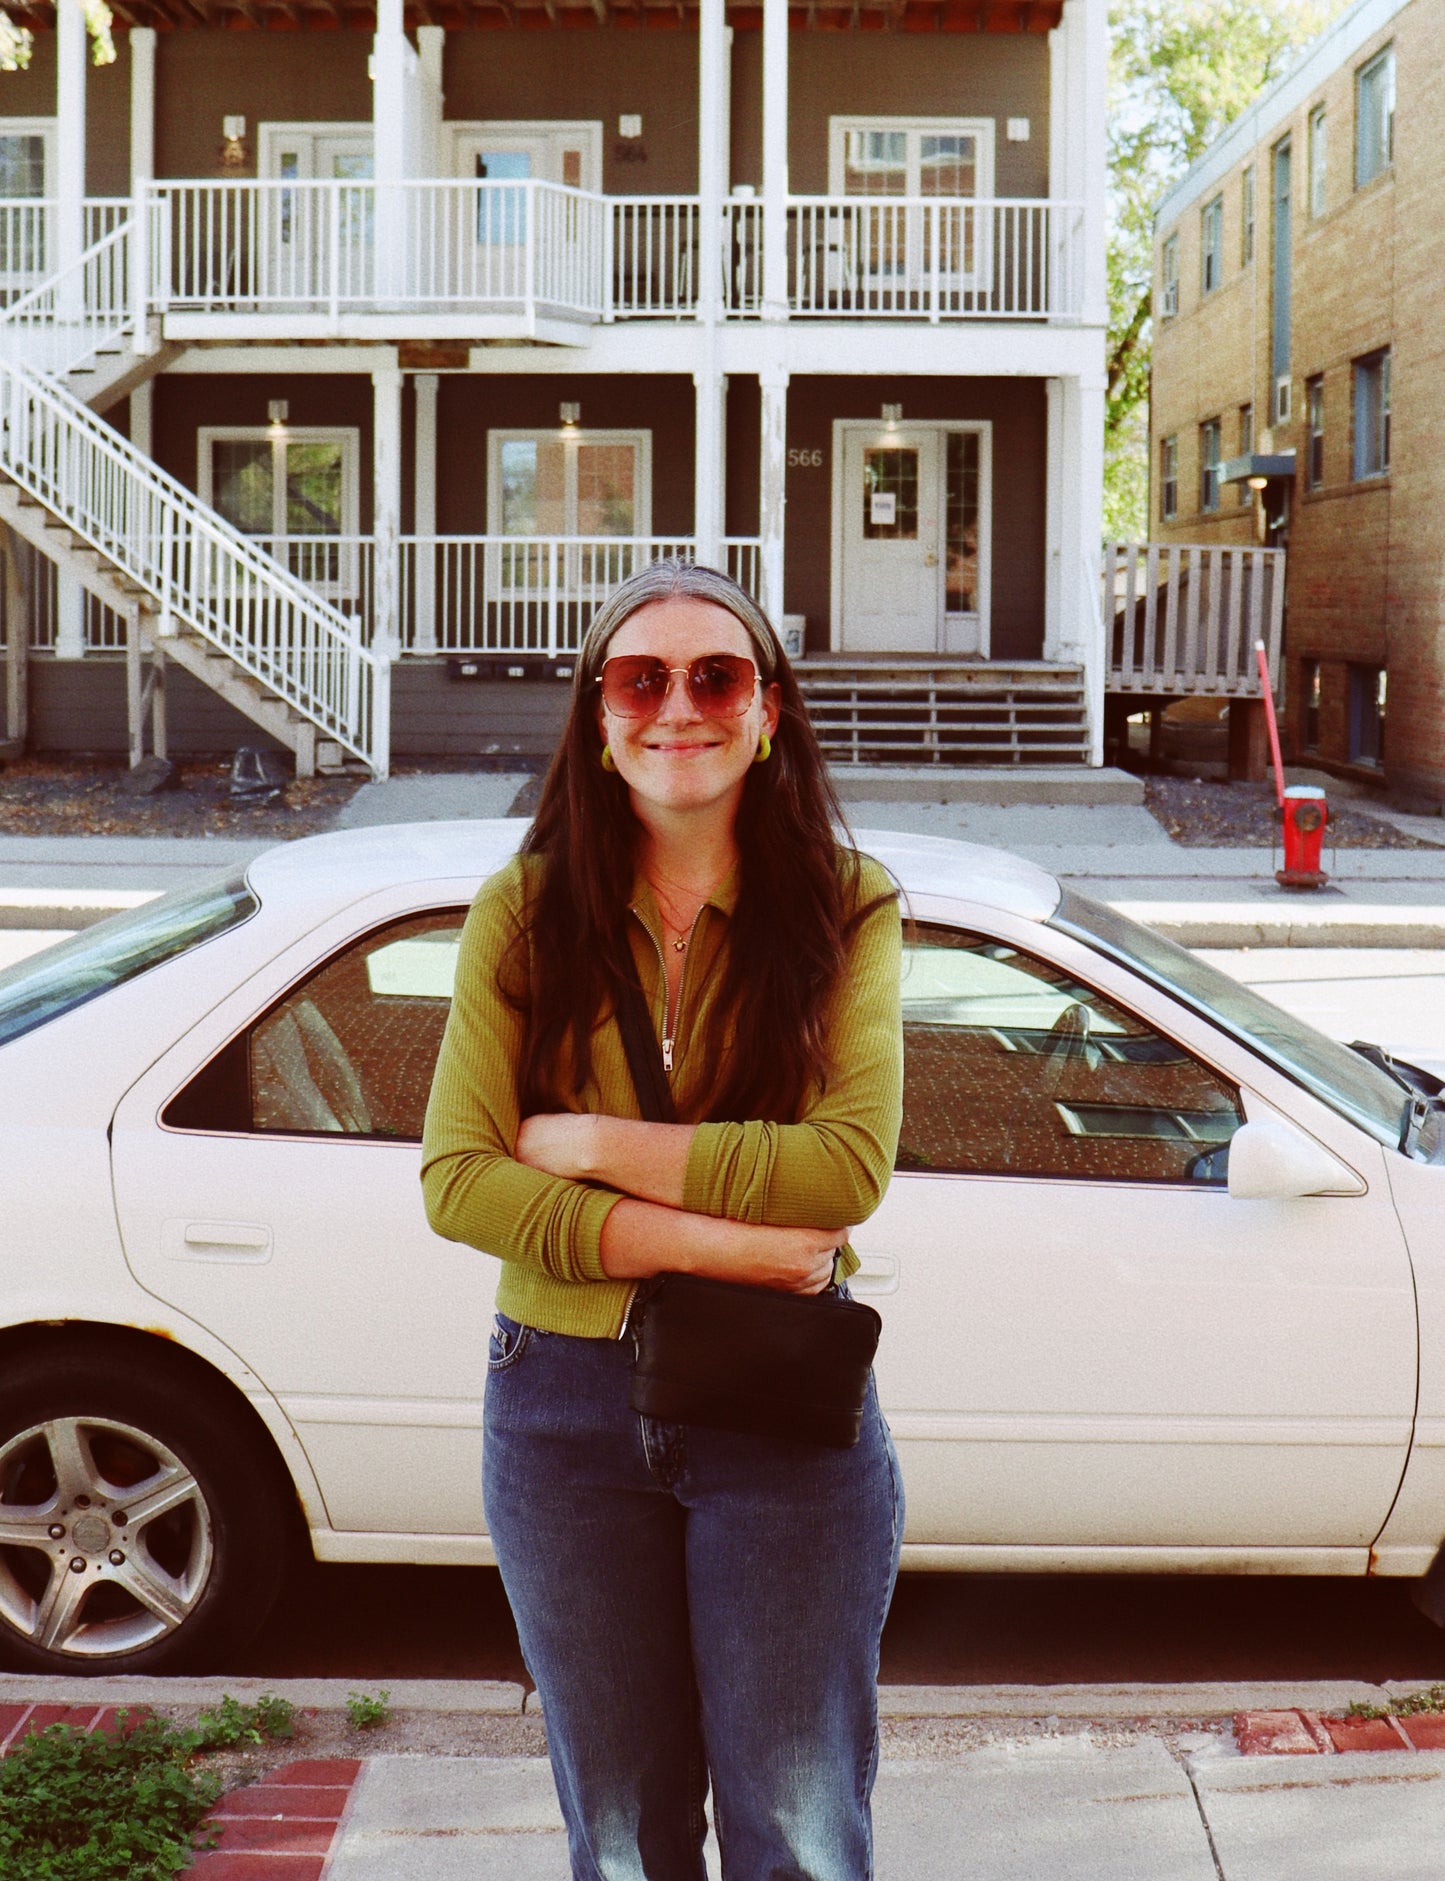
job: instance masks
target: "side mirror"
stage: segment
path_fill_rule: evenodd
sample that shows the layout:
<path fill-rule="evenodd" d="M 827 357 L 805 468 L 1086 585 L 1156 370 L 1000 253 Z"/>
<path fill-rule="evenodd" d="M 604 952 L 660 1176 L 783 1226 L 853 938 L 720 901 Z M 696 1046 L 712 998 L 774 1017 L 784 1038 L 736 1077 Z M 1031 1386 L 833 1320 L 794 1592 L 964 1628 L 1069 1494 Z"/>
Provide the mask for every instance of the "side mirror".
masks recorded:
<path fill-rule="evenodd" d="M 1270 1116 L 1245 1122 L 1229 1140 L 1228 1193 L 1234 1199 L 1289 1200 L 1318 1195 L 1344 1195 L 1365 1193 L 1365 1183 L 1325 1147 L 1284 1119 Z"/>

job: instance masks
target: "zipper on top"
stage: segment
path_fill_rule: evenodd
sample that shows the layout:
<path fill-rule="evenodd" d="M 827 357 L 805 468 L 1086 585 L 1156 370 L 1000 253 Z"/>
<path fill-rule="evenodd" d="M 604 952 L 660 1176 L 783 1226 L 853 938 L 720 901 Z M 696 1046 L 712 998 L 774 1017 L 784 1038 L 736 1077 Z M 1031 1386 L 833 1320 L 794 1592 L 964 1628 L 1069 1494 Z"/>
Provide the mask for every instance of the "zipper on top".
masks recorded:
<path fill-rule="evenodd" d="M 664 993 L 664 1007 L 661 1050 L 664 1071 L 670 1077 L 674 1070 L 674 1052 L 676 1023 L 680 1015 L 692 938 L 704 909 L 699 909 L 688 935 L 688 947 L 683 956 L 682 972 L 679 977 L 676 1001 L 671 1001 L 668 992 L 666 959 L 661 945 L 633 905 L 632 911 L 653 943 L 658 959 Z"/>

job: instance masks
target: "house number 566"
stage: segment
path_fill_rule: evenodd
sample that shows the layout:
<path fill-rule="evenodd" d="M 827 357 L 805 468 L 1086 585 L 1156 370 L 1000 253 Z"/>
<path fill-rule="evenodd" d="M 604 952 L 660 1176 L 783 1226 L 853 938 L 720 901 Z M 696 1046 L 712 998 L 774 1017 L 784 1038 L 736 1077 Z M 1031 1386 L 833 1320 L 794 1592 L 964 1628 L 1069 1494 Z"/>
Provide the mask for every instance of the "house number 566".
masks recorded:
<path fill-rule="evenodd" d="M 823 463 L 823 452 L 821 448 L 803 448 L 793 447 L 788 450 L 787 459 L 789 468 L 821 467 Z"/>

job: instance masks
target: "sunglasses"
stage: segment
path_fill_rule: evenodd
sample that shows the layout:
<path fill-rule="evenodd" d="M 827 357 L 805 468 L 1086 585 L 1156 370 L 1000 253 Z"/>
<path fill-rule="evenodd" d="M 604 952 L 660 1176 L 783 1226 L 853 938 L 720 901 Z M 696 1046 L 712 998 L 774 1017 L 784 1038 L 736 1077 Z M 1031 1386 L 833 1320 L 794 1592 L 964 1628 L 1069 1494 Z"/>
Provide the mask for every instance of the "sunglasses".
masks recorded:
<path fill-rule="evenodd" d="M 614 656 L 604 662 L 598 680 L 605 708 L 615 716 L 625 718 L 650 718 L 661 710 L 667 698 L 674 673 L 685 673 L 687 695 L 702 717 L 723 718 L 742 716 L 751 704 L 758 681 L 758 672 L 752 660 L 735 654 L 717 653 L 694 658 L 686 667 L 670 668 L 656 656 Z"/>

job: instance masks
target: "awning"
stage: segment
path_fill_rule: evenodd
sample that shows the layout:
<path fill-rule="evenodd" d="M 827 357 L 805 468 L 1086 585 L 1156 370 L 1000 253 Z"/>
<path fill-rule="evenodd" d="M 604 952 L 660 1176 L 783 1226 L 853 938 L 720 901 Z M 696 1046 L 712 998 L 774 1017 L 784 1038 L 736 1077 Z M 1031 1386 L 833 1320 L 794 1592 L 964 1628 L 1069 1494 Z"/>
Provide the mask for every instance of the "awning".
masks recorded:
<path fill-rule="evenodd" d="M 1294 478 L 1296 455 L 1292 449 L 1280 453 L 1243 455 L 1226 461 L 1220 465 L 1219 480 L 1221 484 L 1245 482 L 1252 478 L 1261 477 L 1273 480 L 1290 480 Z"/>

